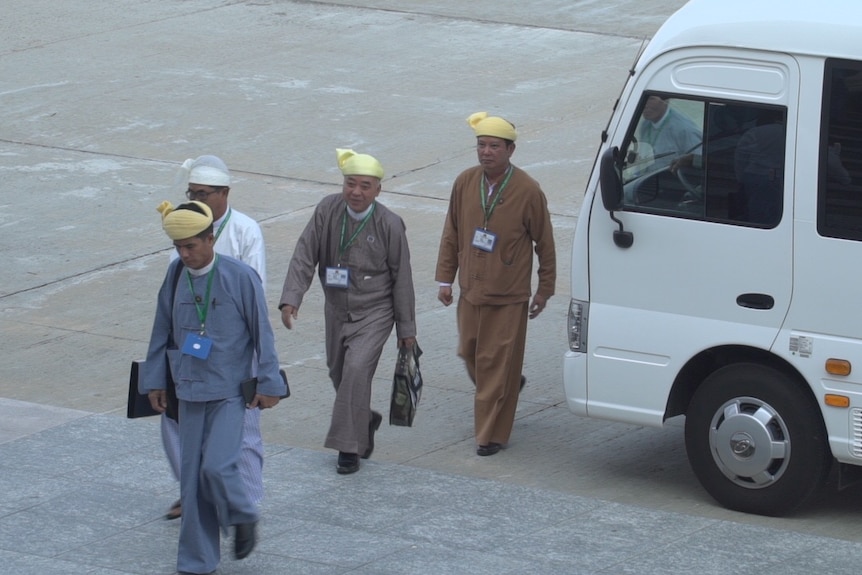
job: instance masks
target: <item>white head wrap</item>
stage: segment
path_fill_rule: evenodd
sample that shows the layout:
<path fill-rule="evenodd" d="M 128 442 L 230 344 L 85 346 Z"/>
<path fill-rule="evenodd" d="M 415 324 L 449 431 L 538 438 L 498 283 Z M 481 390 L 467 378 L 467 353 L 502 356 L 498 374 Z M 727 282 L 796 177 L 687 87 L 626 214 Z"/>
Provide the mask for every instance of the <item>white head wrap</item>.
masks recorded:
<path fill-rule="evenodd" d="M 188 159 L 182 164 L 181 171 L 181 177 L 191 183 L 216 187 L 229 187 L 231 182 L 230 173 L 224 162 L 218 157 L 211 155 L 204 155 L 194 159 Z"/>

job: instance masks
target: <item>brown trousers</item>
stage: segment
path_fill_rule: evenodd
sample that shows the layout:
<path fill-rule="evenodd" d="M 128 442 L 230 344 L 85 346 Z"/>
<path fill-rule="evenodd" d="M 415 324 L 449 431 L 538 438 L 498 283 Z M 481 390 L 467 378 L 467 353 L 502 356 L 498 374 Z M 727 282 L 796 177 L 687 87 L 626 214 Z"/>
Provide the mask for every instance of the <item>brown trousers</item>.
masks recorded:
<path fill-rule="evenodd" d="M 457 317 L 460 343 L 458 354 L 464 361 L 468 373 L 475 386 L 474 414 L 476 445 L 486 445 L 492 442 L 504 445 L 508 443 L 513 425 L 519 395 L 520 381 L 524 358 L 529 302 L 507 305 L 488 305 L 474 306 L 461 297 L 458 302 Z"/>
<path fill-rule="evenodd" d="M 392 310 L 383 310 L 356 322 L 341 322 L 335 319 L 336 313 L 328 308 L 325 314 L 327 364 L 330 378 L 336 391 L 329 430 L 324 443 L 325 447 L 348 453 L 364 454 L 368 446 L 369 422 L 371 418 L 370 402 L 372 381 L 384 346 L 392 330 L 394 323 Z M 397 356 L 393 350 L 393 363 Z"/>

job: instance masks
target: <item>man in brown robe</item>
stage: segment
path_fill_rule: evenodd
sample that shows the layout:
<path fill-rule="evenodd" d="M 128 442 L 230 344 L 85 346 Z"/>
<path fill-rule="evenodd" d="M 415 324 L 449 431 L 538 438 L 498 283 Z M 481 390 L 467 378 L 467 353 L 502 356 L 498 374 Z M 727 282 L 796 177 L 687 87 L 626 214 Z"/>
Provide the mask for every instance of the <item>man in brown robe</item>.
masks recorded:
<path fill-rule="evenodd" d="M 520 389 L 525 381 L 521 374 L 525 349 L 527 320 L 538 316 L 554 293 L 556 273 L 555 247 L 547 200 L 538 183 L 525 172 L 510 163 L 517 136 L 514 126 L 504 119 L 481 112 L 467 118 L 477 137 L 478 165 L 461 173 L 454 182 L 440 244 L 435 279 L 440 283 L 438 298 L 446 307 L 453 302 L 452 287 L 457 272 L 460 293 L 457 309 L 459 340 L 458 354 L 464 361 L 469 376 L 475 386 L 474 414 L 477 455 L 494 455 L 509 442 Z M 538 288 L 530 303 L 533 247 L 538 258 Z"/>
<path fill-rule="evenodd" d="M 382 165 L 372 156 L 339 149 L 336 154 L 343 177 L 342 193 L 325 197 L 317 206 L 311 219 L 297 242 L 288 270 L 279 304 L 284 325 L 291 330 L 304 294 L 310 286 L 316 268 L 325 296 L 326 355 L 330 378 L 337 392 L 325 446 L 339 451 L 337 472 L 341 474 L 353 473 L 359 469 L 359 458 L 369 458 L 374 448 L 374 433 L 382 421 L 382 415 L 370 409 L 371 383 L 384 345 L 395 324 L 399 347 L 412 347 L 416 337 L 415 299 L 406 229 L 403 219 L 375 200 L 381 191 Z"/>

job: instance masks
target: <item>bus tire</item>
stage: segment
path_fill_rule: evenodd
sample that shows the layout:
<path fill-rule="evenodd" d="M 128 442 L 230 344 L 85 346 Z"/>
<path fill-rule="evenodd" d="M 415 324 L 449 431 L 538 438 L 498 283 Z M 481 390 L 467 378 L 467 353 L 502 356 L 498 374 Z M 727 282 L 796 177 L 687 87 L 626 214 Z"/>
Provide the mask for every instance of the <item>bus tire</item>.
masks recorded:
<path fill-rule="evenodd" d="M 818 405 L 794 379 L 771 367 L 750 363 L 739 363 L 720 368 L 705 379 L 693 396 L 686 415 L 685 432 L 686 452 L 694 473 L 707 492 L 723 506 L 734 510 L 764 515 L 777 516 L 790 513 L 822 488 L 828 474 L 832 460 L 825 429 Z"/>

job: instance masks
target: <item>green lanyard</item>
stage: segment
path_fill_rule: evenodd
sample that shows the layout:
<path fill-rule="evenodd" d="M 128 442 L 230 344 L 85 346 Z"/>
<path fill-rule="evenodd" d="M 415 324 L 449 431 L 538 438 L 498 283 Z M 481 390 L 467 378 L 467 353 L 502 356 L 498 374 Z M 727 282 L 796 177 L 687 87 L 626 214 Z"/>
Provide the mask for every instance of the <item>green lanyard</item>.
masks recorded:
<path fill-rule="evenodd" d="M 201 323 L 201 328 L 200 333 L 202 336 L 205 332 L 205 323 L 208 312 L 213 277 L 218 261 L 218 254 L 216 254 L 214 259 L 213 266 L 208 273 L 206 292 L 204 300 L 202 305 L 197 295 L 195 295 L 191 274 L 187 269 L 187 278 L 190 290 L 193 296 L 193 299 L 198 317 Z"/>
<path fill-rule="evenodd" d="M 365 226 L 372 215 L 376 206 L 376 202 L 373 202 L 367 215 L 363 219 L 358 227 L 346 242 L 345 241 L 347 218 L 348 217 L 346 208 L 342 218 L 342 222 L 338 257 L 339 265 L 345 251 L 353 242 Z"/>
<path fill-rule="evenodd" d="M 499 189 L 494 194 L 494 198 L 490 206 L 487 205 L 485 186 L 486 176 L 483 174 L 480 185 L 480 198 L 484 216 L 484 222 L 483 229 L 487 229 L 488 222 L 498 202 L 502 195 L 503 190 L 507 184 L 513 172 L 513 166 L 510 164 L 508 168 L 504 179 Z"/>
<path fill-rule="evenodd" d="M 213 241 L 217 241 L 225 226 L 230 218 L 230 217 L 232 213 L 232 208 L 230 208 L 227 213 L 226 217 L 224 218 L 217 231 L 215 235 L 215 240 Z"/>

